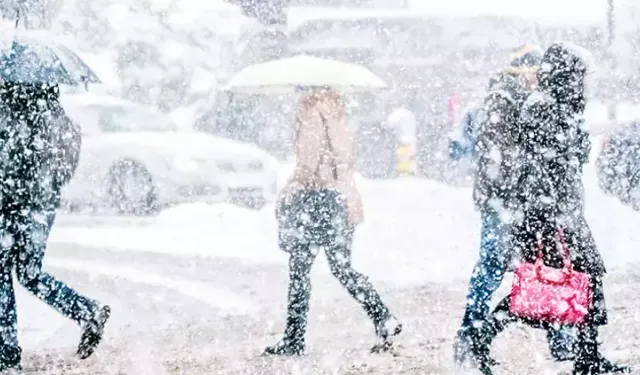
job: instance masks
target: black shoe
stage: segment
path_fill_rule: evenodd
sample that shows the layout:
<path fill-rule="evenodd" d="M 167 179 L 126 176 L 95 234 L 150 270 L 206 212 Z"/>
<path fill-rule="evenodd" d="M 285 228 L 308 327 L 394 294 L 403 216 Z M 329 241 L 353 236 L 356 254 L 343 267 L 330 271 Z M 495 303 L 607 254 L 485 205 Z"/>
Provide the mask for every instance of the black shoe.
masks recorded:
<path fill-rule="evenodd" d="M 571 352 L 556 352 L 552 351 L 551 353 L 553 360 L 557 362 L 562 362 L 573 361 L 577 358 L 576 357 L 575 353 Z"/>
<path fill-rule="evenodd" d="M 0 371 L 4 371 L 8 370 L 13 369 L 21 370 L 20 364 L 21 360 L 21 348 L 13 346 L 2 346 L 0 349 Z"/>
<path fill-rule="evenodd" d="M 94 318 L 84 323 L 82 330 L 81 340 L 77 350 L 77 354 L 80 359 L 85 359 L 92 355 L 95 350 L 102 340 L 105 325 L 110 316 L 111 311 L 109 306 L 102 306 L 94 317 Z"/>
<path fill-rule="evenodd" d="M 576 360 L 577 344 L 577 337 L 563 333 L 559 336 L 557 331 L 552 330 L 553 328 L 547 329 L 547 338 L 551 355 L 555 362 L 561 362 L 572 361 Z"/>
<path fill-rule="evenodd" d="M 588 362 L 577 360 L 574 366 L 573 375 L 590 375 L 624 373 L 631 373 L 631 368 L 626 366 L 621 366 L 614 363 L 602 357 L 592 362 Z"/>
<path fill-rule="evenodd" d="M 402 331 L 403 326 L 401 322 L 396 319 L 395 317 L 391 316 L 381 323 L 377 324 L 375 328 L 376 330 L 376 335 L 379 339 L 379 343 L 375 345 L 371 348 L 371 353 L 378 353 L 382 352 L 387 351 L 392 347 L 394 338 L 399 335 Z"/>
<path fill-rule="evenodd" d="M 631 373 L 632 371 L 631 367 L 618 365 L 612 362 L 605 358 L 601 358 L 600 361 L 599 365 L 599 369 L 601 374 L 614 373 Z"/>
<path fill-rule="evenodd" d="M 295 356 L 304 355 L 305 347 L 304 343 L 290 341 L 292 340 L 283 339 L 283 340 L 274 345 L 268 347 L 264 350 L 263 355 L 266 356 Z"/>
<path fill-rule="evenodd" d="M 498 365 L 498 362 L 493 359 L 490 355 L 491 331 L 472 327 L 465 327 L 458 331 L 454 345 L 454 358 L 456 367 L 461 368 L 467 366 L 479 369 L 484 375 L 491 375 L 491 367 Z"/>
<path fill-rule="evenodd" d="M 630 373 L 632 368 L 618 365 L 605 358 L 598 350 L 597 345 L 589 344 L 586 347 L 582 348 L 578 355 L 574 364 L 573 375 L 592 375 L 603 374 L 626 373 Z"/>

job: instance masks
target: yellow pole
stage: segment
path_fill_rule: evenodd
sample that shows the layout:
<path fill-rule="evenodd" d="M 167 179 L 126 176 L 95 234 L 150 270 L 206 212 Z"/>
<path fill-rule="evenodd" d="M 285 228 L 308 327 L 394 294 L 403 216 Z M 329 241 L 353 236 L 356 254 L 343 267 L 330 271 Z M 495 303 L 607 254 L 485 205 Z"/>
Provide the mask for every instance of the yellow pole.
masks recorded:
<path fill-rule="evenodd" d="M 416 148 L 414 144 L 408 143 L 398 143 L 397 150 L 396 158 L 397 162 L 397 170 L 400 175 L 406 176 L 410 176 L 415 175 L 416 171 Z"/>

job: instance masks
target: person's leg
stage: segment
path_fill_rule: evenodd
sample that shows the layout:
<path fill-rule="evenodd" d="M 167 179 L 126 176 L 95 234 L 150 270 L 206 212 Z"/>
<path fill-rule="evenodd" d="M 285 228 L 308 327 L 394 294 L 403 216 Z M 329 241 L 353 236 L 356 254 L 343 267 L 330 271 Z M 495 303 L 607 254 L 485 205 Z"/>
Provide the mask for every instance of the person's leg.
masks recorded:
<path fill-rule="evenodd" d="M 504 232 L 498 213 L 482 212 L 482 222 L 480 252 L 480 258 L 474 269 L 469 285 L 469 290 L 466 301 L 466 306 L 461 327 L 457 334 L 454 346 L 454 358 L 457 365 L 461 366 L 467 362 L 478 362 L 475 353 L 483 332 L 483 327 L 489 314 L 490 302 L 494 292 L 498 289 L 506 271 L 508 264 L 507 247 L 505 243 Z"/>
<path fill-rule="evenodd" d="M 498 214 L 491 212 L 484 212 L 482 215 L 482 222 L 480 252 L 480 258 L 474 269 L 470 280 L 465 313 L 463 319 L 463 327 L 470 327 L 476 322 L 480 323 L 484 322 L 489 313 L 489 305 L 494 292 L 499 288 L 506 271 L 508 259 L 507 253 L 508 249 L 503 242 L 503 237 L 504 231 Z"/>
<path fill-rule="evenodd" d="M 18 281 L 30 292 L 66 317 L 70 318 L 82 326 L 82 338 L 77 352 L 82 359 L 91 355 L 101 340 L 105 324 L 110 315 L 110 310 L 108 306 L 102 306 L 96 301 L 81 295 L 61 281 L 50 274 L 42 270 L 42 263 L 46 251 L 48 236 L 54 221 L 58 200 L 31 205 L 33 209 L 24 211 L 21 221 L 24 225 L 17 231 L 13 250 L 16 254 L 15 261 L 15 270 Z"/>
<path fill-rule="evenodd" d="M 0 248 L 0 371 L 19 366 L 21 358 L 21 349 L 18 342 L 17 317 L 15 294 L 13 283 L 13 274 L 12 255 L 9 249 L 4 249 Z"/>
<path fill-rule="evenodd" d="M 287 312 L 284 336 L 282 340 L 276 344 L 268 347 L 264 351 L 264 355 L 296 355 L 303 354 L 305 347 L 305 337 L 311 289 L 311 283 L 310 276 L 311 268 L 317 255 L 317 246 L 312 246 L 312 235 L 311 230 L 313 223 L 308 213 L 309 209 L 313 207 L 309 202 L 312 192 L 302 191 L 289 198 L 288 203 L 281 206 L 278 214 L 279 226 L 278 230 L 279 248 L 289 254 L 289 279 L 287 301 Z"/>
<path fill-rule="evenodd" d="M 49 233 L 55 218 L 55 206 L 52 205 L 37 211 L 25 212 L 23 217 L 24 229 L 19 231 L 16 236 L 13 250 L 17 255 L 15 261 L 16 276 L 20 284 L 37 297 L 58 311 L 63 315 L 81 324 L 92 319 L 99 309 L 99 304 L 95 301 L 80 295 L 74 290 L 48 273 L 42 271 L 42 263 L 45 255 Z"/>
<path fill-rule="evenodd" d="M 307 244 L 301 244 L 299 243 L 294 246 L 289 246 L 288 251 L 290 251 L 289 266 L 289 281 L 288 290 L 287 313 L 284 336 L 282 340 L 275 345 L 266 348 L 264 354 L 269 355 L 296 355 L 303 354 L 305 347 L 305 337 L 307 325 L 307 319 L 311 289 L 310 271 L 317 254 L 313 252 L 312 248 Z"/>
<path fill-rule="evenodd" d="M 584 323 L 579 327 L 576 352 L 576 358 L 573 371 L 573 375 L 587 375 L 617 373 L 630 373 L 631 369 L 629 367 L 617 365 L 604 357 L 600 349 L 600 344 L 598 340 L 598 327 L 607 323 L 606 310 L 604 300 L 604 293 L 601 276 L 593 275 L 593 300 L 592 307 Z"/>
<path fill-rule="evenodd" d="M 547 330 L 547 339 L 552 357 L 557 361 L 567 361 L 575 359 L 575 354 L 577 338 L 577 331 L 574 327 L 568 326 L 556 326 L 550 325 Z"/>
<path fill-rule="evenodd" d="M 351 249 L 353 230 L 348 229 L 340 235 L 333 238 L 325 245 L 325 251 L 330 269 L 332 274 L 356 301 L 361 305 L 365 312 L 374 324 L 378 336 L 384 339 L 399 334 L 402 326 L 394 319 L 392 321 L 392 315 L 379 294 L 367 277 L 354 269 L 351 262 Z"/>

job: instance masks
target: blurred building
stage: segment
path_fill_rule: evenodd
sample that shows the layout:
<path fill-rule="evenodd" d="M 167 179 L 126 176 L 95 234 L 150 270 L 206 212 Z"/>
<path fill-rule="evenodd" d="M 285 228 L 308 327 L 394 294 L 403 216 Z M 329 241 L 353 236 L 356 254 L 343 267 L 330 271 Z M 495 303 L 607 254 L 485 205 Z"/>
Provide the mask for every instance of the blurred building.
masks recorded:
<path fill-rule="evenodd" d="M 251 64 L 302 53 L 356 63 L 369 67 L 388 83 L 389 89 L 371 96 L 357 98 L 359 108 L 368 108 L 354 113 L 355 122 L 370 130 L 361 132 L 368 142 L 385 139 L 383 127 L 378 126 L 397 106 L 407 106 L 417 117 L 417 160 L 419 168 L 426 175 L 436 175 L 446 154 L 443 141 L 452 129 L 458 126 L 457 119 L 471 105 L 477 104 L 484 96 L 489 77 L 504 66 L 512 49 L 525 43 L 539 44 L 544 47 L 557 40 L 570 41 L 586 48 L 593 53 L 598 69 L 592 78 L 591 95 L 608 101 L 631 100 L 638 97 L 638 64 L 620 64 L 619 61 L 636 61 L 631 56 L 640 56 L 640 28 L 631 26 L 619 32 L 625 48 L 610 49 L 605 14 L 602 23 L 566 24 L 544 23 L 512 16 L 437 16 L 404 9 L 405 0 L 231 0 L 242 5 L 245 12 L 264 24 L 244 39 L 242 50 L 234 64 L 236 70 Z M 453 110 L 450 105 L 453 97 L 459 104 Z M 373 152 L 384 143 L 379 146 L 363 147 Z"/>

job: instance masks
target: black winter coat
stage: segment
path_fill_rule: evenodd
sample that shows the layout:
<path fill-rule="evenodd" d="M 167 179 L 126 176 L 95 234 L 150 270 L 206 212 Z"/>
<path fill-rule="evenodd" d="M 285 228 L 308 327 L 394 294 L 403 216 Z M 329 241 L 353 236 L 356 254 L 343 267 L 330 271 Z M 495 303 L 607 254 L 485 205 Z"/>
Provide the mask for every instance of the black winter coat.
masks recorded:
<path fill-rule="evenodd" d="M 81 133 L 79 127 L 67 117 L 58 100 L 59 95 L 57 86 L 52 86 L 37 84 L 13 84 L 5 82 L 0 86 L 0 158 L 2 165 L 0 172 L 2 179 L 0 184 L 4 193 L 10 193 L 20 201 L 35 199 L 49 199 L 45 196 L 58 195 L 61 189 L 72 177 L 78 164 L 81 144 Z"/>
<path fill-rule="evenodd" d="M 477 137 L 477 155 L 473 194 L 475 204 L 477 208 L 483 211 L 500 211 L 512 207 L 509 198 L 513 192 L 514 184 L 512 171 L 515 158 L 515 131 L 522 106 L 530 92 L 518 76 L 502 73 L 493 78 L 483 108 L 485 115 L 484 120 L 478 124 Z"/>
<path fill-rule="evenodd" d="M 555 235 L 559 226 L 565 231 L 575 268 L 580 271 L 602 276 L 605 272 L 604 265 L 584 216 L 584 188 L 582 182 L 582 168 L 588 159 L 590 143 L 582 117 L 585 105 L 584 94 L 584 78 L 587 72 L 586 66 L 581 57 L 565 45 L 557 44 L 549 48 L 543 57 L 542 68 L 539 74 L 540 89 L 529 96 L 522 110 L 518 123 L 518 137 L 517 142 L 519 153 L 517 168 L 518 183 L 513 199 L 520 208 L 516 217 L 520 218 L 514 227 L 513 245 L 520 250 L 526 260 L 533 261 L 536 257 L 536 233 L 541 233 L 544 239 L 546 264 L 557 267 L 562 267 L 562 259 L 556 247 Z"/>

